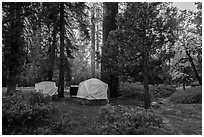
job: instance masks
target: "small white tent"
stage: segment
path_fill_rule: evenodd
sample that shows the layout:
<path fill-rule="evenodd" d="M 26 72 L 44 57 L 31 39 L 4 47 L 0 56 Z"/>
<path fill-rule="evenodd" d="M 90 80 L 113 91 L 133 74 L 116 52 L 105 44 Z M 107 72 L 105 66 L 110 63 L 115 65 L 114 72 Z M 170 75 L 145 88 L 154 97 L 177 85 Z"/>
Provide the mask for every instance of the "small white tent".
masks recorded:
<path fill-rule="evenodd" d="M 55 82 L 48 81 L 45 81 L 35 84 L 35 88 L 36 92 L 40 92 L 44 94 L 47 94 L 51 96 L 57 93 L 57 88 L 55 84 Z"/>
<path fill-rule="evenodd" d="M 103 99 L 108 100 L 107 92 L 108 88 L 108 84 L 105 83 L 100 80 L 95 78 L 91 78 L 91 79 L 86 80 L 82 82 L 79 84 L 79 88 L 77 94 L 77 96 L 76 97 L 85 99 L 90 100 L 96 100 Z"/>

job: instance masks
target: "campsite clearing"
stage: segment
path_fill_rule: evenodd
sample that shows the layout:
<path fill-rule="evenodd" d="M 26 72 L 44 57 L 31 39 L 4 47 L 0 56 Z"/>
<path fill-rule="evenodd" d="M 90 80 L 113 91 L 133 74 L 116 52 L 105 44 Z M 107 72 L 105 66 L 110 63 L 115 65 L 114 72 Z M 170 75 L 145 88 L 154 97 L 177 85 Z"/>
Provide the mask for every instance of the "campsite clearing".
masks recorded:
<path fill-rule="evenodd" d="M 202 105 L 200 104 L 175 104 L 168 102 L 168 105 L 166 101 L 165 103 L 161 105 L 159 109 L 154 109 L 153 111 L 163 118 L 166 126 L 165 126 L 163 134 L 161 131 L 159 134 L 185 135 L 201 135 L 202 133 Z M 74 100 L 70 98 L 66 98 L 60 101 L 56 101 L 55 104 L 62 114 L 63 113 L 68 113 L 72 115 L 72 121 L 74 124 L 73 134 L 81 135 L 94 134 L 90 128 L 94 125 L 90 125 L 97 119 L 99 114 L 100 106 L 88 105 L 82 105 L 78 103 L 74 102 Z M 142 104 L 141 102 L 137 102 L 132 98 L 118 98 L 120 99 L 115 99 L 112 104 L 112 105 L 116 105 L 135 106 L 133 105 L 141 106 Z"/>
<path fill-rule="evenodd" d="M 187 135 L 198 135 L 202 134 L 202 104 L 176 104 L 171 102 L 167 99 L 161 99 L 160 102 L 163 102 L 162 103 L 159 108 L 154 108 L 153 111 L 164 119 L 164 122 L 166 126 L 164 128 L 164 132 L 156 133 L 159 134 L 169 134 L 176 135 L 180 134 Z M 70 115 L 71 122 L 72 124 L 71 133 L 77 135 L 82 135 L 95 134 L 95 133 L 91 128 L 95 125 L 93 125 L 95 121 L 99 118 L 99 112 L 101 108 L 101 106 L 97 105 L 83 105 L 77 102 L 76 102 L 74 98 L 66 97 L 65 98 L 53 101 L 53 105 L 58 109 L 61 115 Z M 136 101 L 136 99 L 132 98 L 118 98 L 111 101 L 111 105 L 114 106 L 120 105 L 127 106 L 142 106 L 143 102 Z M 35 89 L 33 88 L 19 88 L 23 91 L 32 91 Z M 5 88 L 2 88 L 3 93 L 3 97 L 5 93 Z M 57 119 L 58 119 L 57 116 L 53 116 Z"/>

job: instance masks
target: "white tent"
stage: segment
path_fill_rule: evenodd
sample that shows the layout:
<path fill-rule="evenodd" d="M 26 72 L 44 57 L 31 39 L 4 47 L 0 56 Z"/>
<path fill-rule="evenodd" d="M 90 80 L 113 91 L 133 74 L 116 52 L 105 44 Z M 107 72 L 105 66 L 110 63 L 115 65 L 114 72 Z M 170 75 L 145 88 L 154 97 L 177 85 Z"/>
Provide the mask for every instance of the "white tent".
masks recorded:
<path fill-rule="evenodd" d="M 55 84 L 55 82 L 48 81 L 45 81 L 35 84 L 35 88 L 36 92 L 40 92 L 44 94 L 47 94 L 51 96 L 57 93 L 57 88 Z"/>
<path fill-rule="evenodd" d="M 79 84 L 79 88 L 77 94 L 77 96 L 75 97 L 82 98 L 89 100 L 93 100 L 104 99 L 108 100 L 107 92 L 108 88 L 108 84 L 105 83 L 100 80 L 95 78 L 91 78 L 91 79 L 86 80 L 82 82 Z"/>

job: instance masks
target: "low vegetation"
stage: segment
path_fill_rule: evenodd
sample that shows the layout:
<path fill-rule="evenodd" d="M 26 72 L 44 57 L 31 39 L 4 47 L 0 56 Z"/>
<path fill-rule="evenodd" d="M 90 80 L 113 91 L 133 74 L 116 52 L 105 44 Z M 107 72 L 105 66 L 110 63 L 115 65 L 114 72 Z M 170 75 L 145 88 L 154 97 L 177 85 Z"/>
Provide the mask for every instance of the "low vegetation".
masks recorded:
<path fill-rule="evenodd" d="M 121 82 L 120 85 L 119 90 L 119 94 L 123 97 L 133 97 L 137 99 L 138 100 L 143 101 L 143 85 L 140 83 L 135 83 Z M 170 97 L 174 92 L 175 94 L 176 90 L 173 86 L 169 85 L 168 85 L 161 84 L 157 86 L 149 85 L 149 88 L 150 92 L 149 90 L 152 99 L 155 98 L 161 98 Z"/>
<path fill-rule="evenodd" d="M 139 83 L 131 83 L 125 82 L 121 82 L 120 84 L 119 91 L 119 95 L 123 97 L 133 97 L 137 99 L 138 100 L 143 101 L 143 86 L 142 84 L 138 82 Z M 155 86 L 151 85 L 149 85 L 149 87 L 151 95 L 153 95 L 153 94 L 157 88 Z"/>
<path fill-rule="evenodd" d="M 55 127 L 57 123 L 51 119 L 56 113 L 57 115 L 57 110 L 53 105 L 51 101 L 51 97 L 50 96 L 46 96 L 42 95 L 44 94 L 31 92 L 27 93 L 18 92 L 12 96 L 7 96 L 3 97 L 2 108 L 2 124 L 3 134 L 41 134 L 41 130 L 42 131 L 46 133 L 49 130 L 45 127 L 53 128 L 57 128 Z M 50 127 L 50 125 L 54 126 Z"/>
<path fill-rule="evenodd" d="M 16 92 L 13 96 L 3 96 L 2 103 L 2 132 L 4 135 L 11 134 L 41 134 L 45 135 L 68 134 L 88 134 L 111 135 L 152 134 L 173 134 L 173 131 L 169 131 L 165 129 L 165 123 L 162 115 L 151 110 L 146 110 L 140 105 L 143 101 L 143 86 L 138 83 L 121 83 L 119 93 L 125 98 L 117 98 L 117 103 L 111 102 L 110 104 L 101 106 L 85 105 L 78 103 L 76 99 L 68 98 L 61 100 L 53 100 L 52 97 L 43 95 L 43 94 L 25 90 Z M 175 103 L 188 104 L 197 103 L 202 104 L 202 87 L 195 87 L 184 90 L 175 90 L 170 86 L 160 85 L 156 87 L 150 85 L 150 92 L 152 97 L 156 97 L 169 98 L 170 101 Z M 119 100 L 121 99 L 126 99 L 123 101 Z M 129 103 L 134 102 L 133 105 Z"/>
<path fill-rule="evenodd" d="M 121 106 L 121 105 L 114 106 L 110 105 L 98 106 L 87 106 L 86 111 L 80 111 L 80 115 L 75 115 L 75 112 L 78 107 L 84 107 L 77 103 L 67 101 L 66 109 L 70 110 L 65 112 L 64 108 L 60 108 L 62 101 L 56 102 L 52 102 L 51 96 L 45 96 L 40 93 L 35 93 L 31 92 L 27 93 L 22 92 L 18 92 L 12 96 L 3 97 L 2 115 L 3 125 L 3 135 L 10 134 L 51 134 L 91 134 L 152 134 L 155 130 L 160 128 L 162 124 L 162 119 L 158 116 L 152 113 L 153 112 L 148 112 L 144 109 L 140 107 Z M 85 121 L 83 124 L 87 126 L 86 128 L 80 128 L 75 125 L 82 125 L 78 122 Z M 93 114 L 97 110 L 95 117 L 90 117 L 86 119 L 83 118 Z M 93 111 L 87 111 L 92 108 L 93 107 L 97 108 Z M 88 131 L 82 131 L 86 129 Z M 71 105 L 75 104 L 75 106 Z M 90 120 L 92 121 L 90 124 Z"/>
<path fill-rule="evenodd" d="M 197 103 L 202 104 L 202 87 L 193 87 L 195 88 L 190 88 L 185 90 L 181 90 L 176 92 L 173 94 L 172 95 L 170 98 L 171 101 L 176 103 L 187 104 L 192 104 Z"/>
<path fill-rule="evenodd" d="M 163 124 L 162 118 L 149 111 L 147 111 L 144 109 L 140 107 L 131 107 L 123 106 L 117 105 L 119 106 L 112 106 L 108 105 L 103 107 L 102 108 L 100 112 L 100 117 L 99 121 L 96 121 L 96 127 L 97 134 L 106 135 L 132 135 L 149 134 L 153 134 L 162 127 L 162 122 Z"/>
<path fill-rule="evenodd" d="M 154 97 L 161 98 L 169 97 L 174 93 L 176 92 L 176 88 L 172 87 L 174 86 L 161 84 L 157 86 L 157 88 L 154 93 Z"/>

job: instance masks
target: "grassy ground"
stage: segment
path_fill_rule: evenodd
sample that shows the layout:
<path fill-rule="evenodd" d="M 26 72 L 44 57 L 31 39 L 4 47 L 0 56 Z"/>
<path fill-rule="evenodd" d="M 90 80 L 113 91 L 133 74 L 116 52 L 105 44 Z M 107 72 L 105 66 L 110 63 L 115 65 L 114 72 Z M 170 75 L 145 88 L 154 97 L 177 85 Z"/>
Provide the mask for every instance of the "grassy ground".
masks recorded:
<path fill-rule="evenodd" d="M 164 120 L 166 126 L 165 127 L 165 131 L 157 134 L 170 134 L 177 135 L 181 134 L 186 135 L 201 135 L 202 133 L 202 104 L 177 104 L 172 102 L 168 99 L 164 98 L 166 99 L 160 99 L 159 102 L 162 102 L 159 108 L 153 108 L 153 111 L 161 116 Z M 78 135 L 83 135 L 94 134 L 91 129 L 92 125 L 99 115 L 99 111 L 101 107 L 96 105 L 83 105 L 79 103 L 76 102 L 74 98 L 72 98 L 66 97 L 66 98 L 58 100 L 53 101 L 55 106 L 59 110 L 61 114 L 71 114 L 72 118 L 73 127 L 72 128 L 72 133 Z M 140 102 L 133 98 L 119 98 L 111 100 L 111 105 L 116 105 L 137 106 L 143 106 L 143 102 Z M 21 88 L 21 90 L 29 91 L 33 91 L 33 88 Z M 2 87 L 2 95 L 4 96 L 6 89 Z"/>
<path fill-rule="evenodd" d="M 201 135 L 202 133 L 202 104 L 178 104 L 170 102 L 168 99 L 164 99 L 162 105 L 160 105 L 160 108 L 155 110 L 155 112 L 162 116 L 166 123 L 166 126 L 167 130 L 171 130 L 171 134 L 184 135 Z"/>
<path fill-rule="evenodd" d="M 202 133 L 202 105 L 200 104 L 178 104 L 172 103 L 167 100 L 162 100 L 163 102 L 158 109 L 154 109 L 153 111 L 161 116 L 164 120 L 166 126 L 164 131 L 157 134 L 162 134 L 183 135 L 201 135 Z M 91 124 L 97 119 L 99 112 L 99 110 L 100 106 L 86 105 L 82 105 L 78 103 L 76 103 L 73 99 L 69 98 L 65 98 L 63 101 L 59 101 L 55 102 L 55 104 L 59 110 L 63 113 L 68 113 L 72 115 L 73 115 L 73 117 L 72 122 L 76 124 L 74 124 L 74 129 L 73 133 L 77 135 L 92 134 L 91 129 Z M 142 106 L 142 104 L 144 103 L 135 101 L 133 98 L 122 98 L 118 99 L 112 100 L 111 105 L 120 105 L 135 106 L 133 105 L 139 106 L 137 105 Z"/>
<path fill-rule="evenodd" d="M 202 87 L 189 87 L 185 90 L 181 89 L 183 88 L 178 88 L 176 92 L 170 97 L 165 99 L 162 99 L 162 104 L 160 107 L 160 109 L 156 110 L 159 115 L 163 117 L 165 119 L 169 126 L 174 132 L 174 134 L 197 135 L 203 134 L 202 133 L 202 103 L 203 102 L 199 101 L 202 96 Z M 194 99 L 200 99 L 196 101 L 194 101 L 198 103 L 193 104 L 190 102 L 194 102 L 190 100 L 196 100 Z M 183 104 L 179 104 L 182 103 L 183 101 Z"/>
<path fill-rule="evenodd" d="M 75 99 L 66 97 L 62 100 L 54 101 L 54 103 L 57 108 L 60 112 L 60 113 L 67 114 L 71 114 L 72 117 L 71 122 L 73 127 L 71 128 L 73 129 L 72 133 L 77 135 L 83 134 L 81 135 L 88 134 L 92 134 L 90 129 L 91 125 L 97 118 L 99 114 L 99 106 L 87 105 L 82 105 L 79 103 L 75 102 Z"/>
<path fill-rule="evenodd" d="M 184 89 L 179 90 L 171 95 L 170 99 L 172 102 L 186 104 L 194 104 L 192 103 L 196 104 L 194 103 L 198 104 L 202 104 L 202 87 L 200 86 L 198 87 L 189 88 L 185 90 L 182 90 Z"/>

